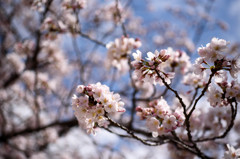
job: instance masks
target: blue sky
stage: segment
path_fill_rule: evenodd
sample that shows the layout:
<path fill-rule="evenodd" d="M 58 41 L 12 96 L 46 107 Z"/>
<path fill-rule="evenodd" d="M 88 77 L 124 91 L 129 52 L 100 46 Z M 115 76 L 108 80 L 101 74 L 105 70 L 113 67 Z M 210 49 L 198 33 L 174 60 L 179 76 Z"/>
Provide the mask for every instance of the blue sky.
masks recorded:
<path fill-rule="evenodd" d="M 227 24 L 228 30 L 224 31 L 219 28 L 212 28 L 211 24 L 210 23 L 210 27 L 208 23 L 208 27 L 213 29 L 210 30 L 208 29 L 205 29 L 204 33 L 201 38 L 198 45 L 204 45 L 210 41 L 212 37 L 224 38 L 228 41 L 233 42 L 238 42 L 240 38 L 240 0 L 215 0 L 212 6 L 210 13 L 211 18 L 225 22 Z M 197 11 L 195 10 L 201 11 L 201 7 L 192 8 L 187 8 L 186 4 L 184 0 L 151 0 L 152 4 L 150 7 L 154 9 L 153 13 L 148 14 L 143 10 L 149 7 L 145 5 L 145 1 L 133 1 L 132 8 L 134 8 L 135 12 L 136 15 L 141 16 L 144 20 L 145 24 L 154 19 L 155 20 L 163 21 L 166 20 L 170 21 L 171 23 L 175 23 L 176 26 L 182 27 L 183 25 L 182 23 L 173 16 L 166 11 L 166 7 L 172 7 L 185 8 L 192 12 Z M 206 0 L 198 0 L 197 2 L 202 4 L 206 4 Z M 141 2 L 143 3 L 138 3 Z"/>

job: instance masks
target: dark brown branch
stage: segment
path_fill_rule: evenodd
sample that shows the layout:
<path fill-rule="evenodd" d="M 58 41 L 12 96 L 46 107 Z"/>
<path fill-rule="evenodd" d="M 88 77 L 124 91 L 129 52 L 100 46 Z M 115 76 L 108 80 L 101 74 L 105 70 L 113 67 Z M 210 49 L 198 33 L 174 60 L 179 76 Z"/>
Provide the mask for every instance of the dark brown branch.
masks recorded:
<path fill-rule="evenodd" d="M 94 39 L 88 35 L 80 31 L 77 32 L 77 33 L 84 38 L 89 40 L 95 43 L 104 47 L 107 47 L 105 46 L 107 45 L 102 42 L 95 39 Z"/>
<path fill-rule="evenodd" d="M 105 129 L 107 131 L 120 137 L 127 138 L 133 138 L 131 136 L 127 135 L 120 134 L 113 131 L 108 128 L 102 128 Z"/>
<path fill-rule="evenodd" d="M 5 88 L 6 88 L 15 82 L 20 76 L 20 74 L 18 73 L 13 73 L 4 83 L 2 87 Z"/>
<path fill-rule="evenodd" d="M 170 87 L 169 83 L 168 85 L 167 83 L 163 77 L 159 74 L 158 70 L 155 69 L 155 71 L 160 79 L 161 79 L 165 86 L 174 93 L 177 98 L 182 106 L 183 107 L 185 116 L 187 116 L 186 110 L 186 106 L 184 102 L 183 101 L 183 100 L 179 95 L 177 91 Z"/>
<path fill-rule="evenodd" d="M 150 146 L 157 146 L 163 144 L 161 143 L 149 143 L 143 139 L 135 135 L 134 132 L 133 132 L 127 128 L 114 121 L 108 117 L 107 117 L 110 123 L 115 126 L 120 128 L 121 129 L 125 131 L 133 138 L 139 141 L 145 145 Z"/>

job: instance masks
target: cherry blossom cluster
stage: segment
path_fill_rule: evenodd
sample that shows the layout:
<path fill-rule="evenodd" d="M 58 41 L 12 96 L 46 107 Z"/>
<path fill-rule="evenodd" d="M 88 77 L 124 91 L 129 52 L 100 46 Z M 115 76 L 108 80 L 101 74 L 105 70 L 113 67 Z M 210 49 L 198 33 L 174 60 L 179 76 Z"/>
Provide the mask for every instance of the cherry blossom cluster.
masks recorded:
<path fill-rule="evenodd" d="M 46 17 L 44 21 L 41 26 L 41 30 L 45 33 L 45 37 L 51 39 L 56 39 L 58 35 L 58 34 L 67 32 L 68 31 L 73 34 L 78 30 L 76 29 L 78 29 L 76 25 L 77 23 L 77 16 L 75 13 L 76 10 L 79 9 L 85 8 L 86 4 L 86 1 L 84 0 L 64 0 L 62 3 L 63 9 L 62 7 L 62 12 L 60 12 L 60 14 L 58 18 L 52 16 Z"/>
<path fill-rule="evenodd" d="M 64 23 L 63 25 L 63 22 L 59 20 L 59 21 L 53 19 L 49 17 L 47 17 L 42 24 L 41 29 L 43 31 L 48 32 L 45 35 L 46 38 L 55 39 L 56 39 L 57 35 L 60 33 L 62 33 L 66 31 L 66 27 Z"/>
<path fill-rule="evenodd" d="M 101 3 L 103 4 L 99 7 L 101 8 L 95 8 L 94 17 L 94 23 L 97 23 L 95 24 L 99 25 L 101 24 L 106 26 L 106 24 L 112 27 L 114 27 L 124 22 L 126 30 L 131 34 L 132 33 L 139 35 L 140 34 L 141 35 L 146 34 L 146 28 L 143 27 L 143 23 L 142 18 L 143 17 L 137 16 L 133 13 L 131 9 L 124 7 L 124 5 L 119 0 L 117 7 L 114 1 L 109 2 L 111 3 Z M 92 13 L 92 10 L 89 11 Z M 119 15 L 120 12 L 121 18 Z"/>
<path fill-rule="evenodd" d="M 106 47 L 107 47 L 108 51 L 107 55 L 108 61 L 107 65 L 116 67 L 119 71 L 124 72 L 126 72 L 128 69 L 128 62 L 127 55 L 130 54 L 133 49 L 137 49 L 138 48 L 142 45 L 141 41 L 140 41 L 137 39 L 125 37 L 123 35 L 123 37 L 115 39 L 115 41 L 113 42 L 109 42 Z"/>
<path fill-rule="evenodd" d="M 67 74 L 71 68 L 68 64 L 68 59 L 67 61 L 66 56 L 63 50 L 59 47 L 58 46 L 60 43 L 60 41 L 56 40 L 55 41 L 49 40 L 44 40 L 41 45 L 42 49 L 41 48 L 41 53 L 38 58 L 38 59 L 42 64 L 44 61 L 50 62 L 49 63 L 48 67 L 52 69 L 48 70 L 50 71 L 52 70 L 51 74 L 52 73 L 56 74 L 57 72 L 61 74 Z"/>
<path fill-rule="evenodd" d="M 66 33 L 67 31 L 73 34 L 77 31 L 76 25 L 77 23 L 77 18 L 72 12 L 66 11 L 61 17 L 61 19 L 57 20 L 55 19 L 57 18 L 47 17 L 42 24 L 41 29 L 44 34 L 45 32 L 45 38 L 53 40 L 57 38 L 61 33 Z"/>
<path fill-rule="evenodd" d="M 25 40 L 24 42 L 15 44 L 14 47 L 14 52 L 7 54 L 6 58 L 6 62 L 5 66 L 9 68 L 16 73 L 18 73 L 20 81 L 26 86 L 26 88 L 33 91 L 35 85 L 37 89 L 45 90 L 45 93 L 49 93 L 53 90 L 55 90 L 57 85 L 61 82 L 61 78 L 56 78 L 56 76 L 60 77 L 67 74 L 71 68 L 68 64 L 68 62 L 62 49 L 58 45 L 60 41 L 41 40 L 40 46 L 39 53 L 37 57 L 38 65 L 42 67 L 37 74 L 31 69 L 34 65 L 27 60 L 33 58 L 34 54 L 35 44 L 32 40 Z"/>
<path fill-rule="evenodd" d="M 24 42 L 20 43 L 16 43 L 14 46 L 14 52 L 7 54 L 6 58 L 8 65 L 10 65 L 17 73 L 21 73 L 25 68 L 25 64 L 24 62 L 27 54 L 27 56 L 30 56 L 33 52 L 35 47 L 35 43 L 33 41 L 29 40 L 25 40 Z"/>
<path fill-rule="evenodd" d="M 207 104 L 203 103 L 201 108 L 194 111 L 191 116 L 190 119 L 191 127 L 190 127 L 192 134 L 196 134 L 199 137 L 214 136 L 221 135 L 222 130 L 227 128 L 231 121 L 231 114 L 232 116 L 231 109 L 228 107 L 220 107 L 216 109 L 216 108 L 211 107 L 208 109 L 204 109 L 207 107 L 203 107 Z M 208 132 L 208 135 L 204 134 L 204 130 L 211 128 Z M 183 129 L 181 133 L 185 131 Z"/>
<path fill-rule="evenodd" d="M 166 101 L 162 98 L 161 99 L 152 101 L 153 102 L 149 102 L 148 106 L 144 108 L 139 106 L 136 108 L 137 114 L 138 115 L 142 118 L 140 119 L 146 119 L 146 125 L 148 129 L 152 132 L 153 137 L 158 137 L 156 136 L 161 135 L 170 132 L 183 125 L 185 118 L 181 109 L 176 109 L 175 112 L 172 112 L 169 106 Z"/>
<path fill-rule="evenodd" d="M 133 53 L 133 56 L 135 60 L 131 62 L 131 63 L 135 69 L 134 72 L 134 76 L 135 76 L 141 81 L 153 83 L 155 86 L 158 82 L 161 85 L 163 85 L 162 79 L 158 76 L 160 75 L 163 79 L 164 78 L 167 83 L 170 84 L 171 82 L 171 80 L 174 76 L 174 72 L 170 72 L 166 73 L 164 69 L 166 69 L 168 64 L 163 64 L 169 59 L 170 55 L 167 52 L 167 50 L 162 50 L 159 52 L 156 50 L 154 53 L 150 52 L 147 53 L 148 57 L 146 59 L 148 60 L 144 60 L 142 57 L 142 54 L 138 49 L 136 53 Z"/>
<path fill-rule="evenodd" d="M 219 70 L 218 75 L 220 79 L 216 78 L 215 81 L 217 84 L 218 85 L 211 84 L 208 89 L 207 96 L 211 106 L 225 106 L 229 105 L 229 101 L 230 103 L 232 99 L 234 99 L 239 102 L 240 100 L 240 83 L 237 82 L 239 81 L 233 80 L 229 83 L 228 80 L 226 72 L 220 71 Z"/>
<path fill-rule="evenodd" d="M 239 159 L 240 157 L 240 148 L 238 149 L 236 149 L 232 146 L 228 144 L 227 145 L 228 150 L 226 151 L 225 151 L 223 159 Z"/>
<path fill-rule="evenodd" d="M 107 127 L 109 124 L 108 120 L 106 116 L 120 112 L 125 112 L 125 109 L 123 108 L 124 104 L 121 100 L 120 96 L 119 94 L 115 94 L 112 92 L 110 92 L 109 87 L 100 83 L 96 83 L 98 84 L 91 84 L 87 86 L 79 85 L 76 90 L 79 95 L 80 96 L 78 96 L 74 94 L 72 98 L 72 104 L 74 112 L 75 115 L 78 120 L 79 124 L 82 128 L 86 129 L 88 133 L 92 133 L 95 134 L 96 129 L 98 126 L 101 127 Z"/>
<path fill-rule="evenodd" d="M 239 71 L 240 70 L 239 61 L 238 57 L 228 57 L 225 51 L 227 51 L 227 46 L 229 42 L 226 42 L 228 41 L 222 39 L 212 38 L 211 42 L 206 45 L 206 47 L 200 47 L 198 50 L 198 52 L 201 57 L 197 58 L 194 65 L 193 64 L 195 74 L 202 75 L 203 73 L 206 69 L 209 69 L 214 70 L 212 69 L 219 70 L 228 70 L 233 78 L 237 78 L 237 74 Z M 205 65 L 205 66 L 203 65 L 204 63 Z"/>

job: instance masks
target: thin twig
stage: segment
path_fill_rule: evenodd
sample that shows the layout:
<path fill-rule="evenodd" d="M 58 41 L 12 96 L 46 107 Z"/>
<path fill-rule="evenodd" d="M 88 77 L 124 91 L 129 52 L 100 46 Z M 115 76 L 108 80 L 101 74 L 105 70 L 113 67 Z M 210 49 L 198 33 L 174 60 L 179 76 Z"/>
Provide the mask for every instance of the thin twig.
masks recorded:
<path fill-rule="evenodd" d="M 127 37 L 127 34 L 125 26 L 123 20 L 122 22 L 122 18 L 119 8 L 119 0 L 115 0 L 116 4 L 116 8 L 118 16 L 119 16 L 119 20 L 121 24 L 121 26 L 123 33 L 124 36 Z"/>
<path fill-rule="evenodd" d="M 195 92 L 189 105 L 187 108 L 188 111 L 191 107 L 198 93 L 199 87 L 196 87 L 195 90 Z"/>
<path fill-rule="evenodd" d="M 131 137 L 139 141 L 145 145 L 152 146 L 157 146 L 162 144 L 160 143 L 156 143 L 152 144 L 154 143 L 149 143 L 147 142 L 143 139 L 135 135 L 132 131 L 127 128 L 123 126 L 118 123 L 117 123 L 107 116 L 108 119 L 111 124 L 120 128 L 125 131 L 130 135 L 133 136 Z"/>
<path fill-rule="evenodd" d="M 75 32 L 77 33 L 84 38 L 85 38 L 95 43 L 104 47 L 107 47 L 105 46 L 107 45 L 102 42 L 95 39 L 84 33 L 80 31 Z"/>

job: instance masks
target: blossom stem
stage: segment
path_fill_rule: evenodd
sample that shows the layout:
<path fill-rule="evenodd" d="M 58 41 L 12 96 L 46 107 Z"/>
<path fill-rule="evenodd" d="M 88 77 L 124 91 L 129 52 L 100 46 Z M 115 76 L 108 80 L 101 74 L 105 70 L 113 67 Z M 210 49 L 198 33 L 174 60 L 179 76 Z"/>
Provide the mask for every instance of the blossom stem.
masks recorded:
<path fill-rule="evenodd" d="M 127 34 L 126 29 L 124 24 L 121 20 L 122 20 L 122 18 L 119 8 L 119 0 L 114 1 L 116 2 L 116 6 L 117 14 L 120 20 L 122 30 L 123 32 L 123 34 L 126 38 L 127 36 Z"/>
<path fill-rule="evenodd" d="M 198 93 L 199 87 L 199 86 L 195 88 L 195 92 L 189 105 L 187 108 L 188 111 L 191 107 Z"/>
<path fill-rule="evenodd" d="M 161 143 L 156 143 L 152 144 L 154 143 L 149 143 L 147 142 L 143 139 L 137 136 L 130 130 L 124 126 L 123 126 L 118 123 L 114 121 L 110 118 L 107 116 L 106 116 L 109 121 L 111 124 L 120 128 L 125 131 L 135 139 L 146 145 L 151 146 L 157 146 L 163 144 Z"/>

